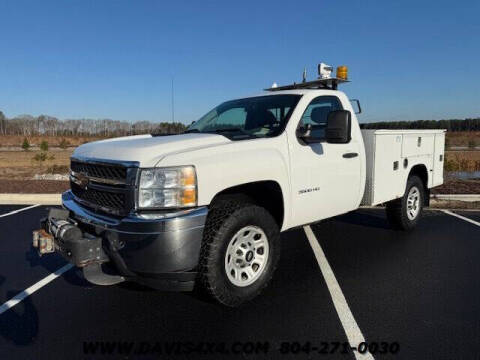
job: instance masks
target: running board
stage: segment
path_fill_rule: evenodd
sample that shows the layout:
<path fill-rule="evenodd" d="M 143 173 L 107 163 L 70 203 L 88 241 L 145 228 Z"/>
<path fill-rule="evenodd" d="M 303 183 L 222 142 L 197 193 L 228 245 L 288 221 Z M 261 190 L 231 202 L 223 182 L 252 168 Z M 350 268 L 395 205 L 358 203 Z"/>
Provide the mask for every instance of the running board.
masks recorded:
<path fill-rule="evenodd" d="M 83 272 L 85 279 L 94 284 L 103 286 L 114 285 L 125 281 L 125 278 L 123 276 L 106 274 L 102 271 L 101 264 L 97 263 L 92 264 L 88 265 L 83 268 Z"/>

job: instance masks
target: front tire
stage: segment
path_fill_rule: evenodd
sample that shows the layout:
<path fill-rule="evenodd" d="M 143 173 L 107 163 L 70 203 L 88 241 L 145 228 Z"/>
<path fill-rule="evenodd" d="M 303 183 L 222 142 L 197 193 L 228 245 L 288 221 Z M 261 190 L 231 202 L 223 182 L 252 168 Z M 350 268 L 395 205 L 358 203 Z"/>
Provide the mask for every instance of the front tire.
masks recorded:
<path fill-rule="evenodd" d="M 272 277 L 278 262 L 280 254 L 279 228 L 276 222 L 267 210 L 244 199 L 233 196 L 229 196 L 216 202 L 210 209 L 204 233 L 199 268 L 199 282 L 209 295 L 222 304 L 233 307 L 241 304 L 257 296 L 268 284 Z"/>
<path fill-rule="evenodd" d="M 404 197 L 390 201 L 386 205 L 386 209 L 387 219 L 393 228 L 401 230 L 409 230 L 414 228 L 420 219 L 425 201 L 425 189 L 422 181 L 417 175 L 411 175 L 408 180 Z"/>

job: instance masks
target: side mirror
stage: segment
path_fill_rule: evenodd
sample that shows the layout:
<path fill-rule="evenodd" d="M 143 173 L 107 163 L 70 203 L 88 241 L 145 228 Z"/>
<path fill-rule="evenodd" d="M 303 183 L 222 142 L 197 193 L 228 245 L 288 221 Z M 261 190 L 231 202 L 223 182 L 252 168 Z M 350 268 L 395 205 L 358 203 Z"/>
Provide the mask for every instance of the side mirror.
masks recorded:
<path fill-rule="evenodd" d="M 353 104 L 351 105 L 356 104 L 356 106 L 357 110 L 354 109 L 355 114 L 360 114 L 362 113 L 362 109 L 360 103 L 361 102 L 357 99 L 350 99 L 350 102 Z"/>
<path fill-rule="evenodd" d="M 326 131 L 325 131 L 327 143 L 335 143 L 342 144 L 349 143 L 351 139 L 351 115 L 350 111 L 344 110 L 336 110 L 338 111 L 333 111 L 328 114 L 327 121 Z"/>
<path fill-rule="evenodd" d="M 312 128 L 311 124 L 307 124 L 297 128 L 296 133 L 297 138 L 298 138 L 307 143 L 311 142 L 312 138 L 312 133 L 311 135 Z"/>

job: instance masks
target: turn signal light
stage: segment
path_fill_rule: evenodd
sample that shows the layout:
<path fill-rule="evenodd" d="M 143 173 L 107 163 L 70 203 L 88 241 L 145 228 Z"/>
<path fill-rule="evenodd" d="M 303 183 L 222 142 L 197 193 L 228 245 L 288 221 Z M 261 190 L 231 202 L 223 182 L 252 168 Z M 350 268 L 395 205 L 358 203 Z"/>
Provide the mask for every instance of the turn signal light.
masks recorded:
<path fill-rule="evenodd" d="M 186 167 L 182 169 L 182 178 L 181 180 L 182 186 L 188 187 L 189 186 L 195 186 L 196 182 L 196 176 L 195 171 L 193 167 Z"/>
<path fill-rule="evenodd" d="M 336 76 L 339 79 L 347 80 L 348 76 L 348 70 L 347 66 L 342 66 L 344 65 L 337 67 Z"/>
<path fill-rule="evenodd" d="M 181 202 L 183 205 L 184 206 L 191 206 L 195 205 L 197 200 L 196 195 L 196 189 L 188 188 L 187 189 L 183 189 L 181 195 Z"/>

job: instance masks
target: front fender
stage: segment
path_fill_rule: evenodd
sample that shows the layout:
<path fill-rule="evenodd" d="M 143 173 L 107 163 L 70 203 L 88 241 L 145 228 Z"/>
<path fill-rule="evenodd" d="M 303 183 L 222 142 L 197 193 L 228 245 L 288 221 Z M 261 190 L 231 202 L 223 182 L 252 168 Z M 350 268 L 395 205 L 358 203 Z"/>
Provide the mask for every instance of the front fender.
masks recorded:
<path fill-rule="evenodd" d="M 198 194 L 198 205 L 203 206 L 210 204 L 215 195 L 226 189 L 243 184 L 261 181 L 274 181 L 278 183 L 282 191 L 285 212 L 284 217 L 283 228 L 287 227 L 290 219 L 290 191 L 288 151 L 286 137 L 282 135 L 274 138 L 243 140 L 220 145 L 213 148 L 203 149 L 170 155 L 160 161 L 156 166 L 194 165 L 197 172 Z"/>

